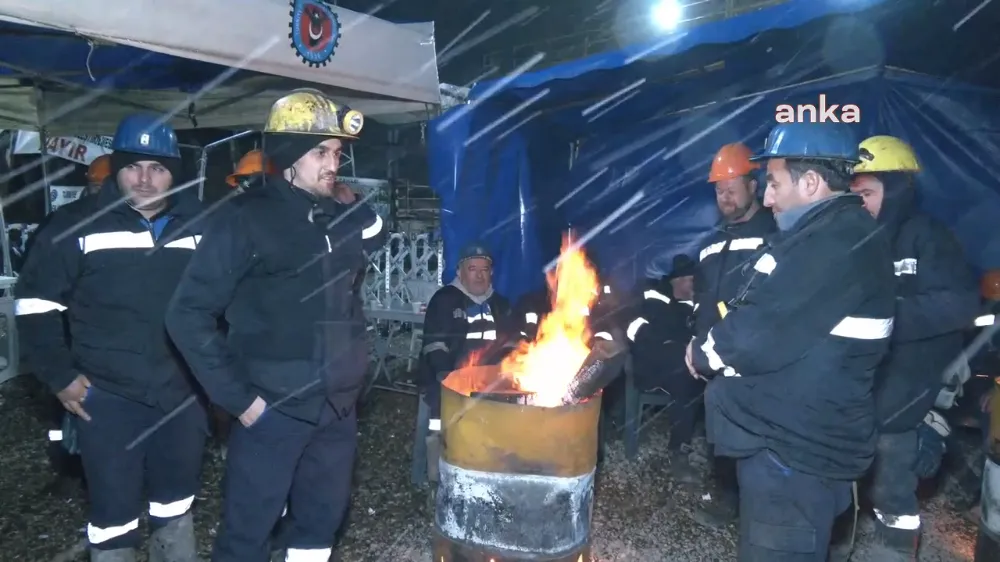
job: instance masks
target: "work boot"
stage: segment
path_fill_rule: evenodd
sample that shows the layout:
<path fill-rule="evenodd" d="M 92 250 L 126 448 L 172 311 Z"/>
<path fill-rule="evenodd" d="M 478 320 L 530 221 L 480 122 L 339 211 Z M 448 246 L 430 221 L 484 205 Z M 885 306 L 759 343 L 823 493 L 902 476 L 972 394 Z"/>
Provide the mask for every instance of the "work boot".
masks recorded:
<path fill-rule="evenodd" d="M 670 471 L 674 481 L 683 484 L 692 485 L 702 483 L 702 478 L 699 472 L 691 463 L 689 459 L 689 454 L 683 450 L 678 450 L 669 452 L 670 466 Z"/>
<path fill-rule="evenodd" d="M 721 529 L 737 521 L 738 513 L 738 497 L 731 493 L 714 492 L 706 494 L 707 498 L 702 505 L 696 508 L 692 516 L 695 522 L 704 527 L 714 529 Z"/>
<path fill-rule="evenodd" d="M 90 562 L 136 562 L 136 551 L 132 548 L 125 548 L 110 550 L 103 550 L 92 548 L 90 550 Z"/>
<path fill-rule="evenodd" d="M 149 562 L 202 562 L 197 556 L 197 544 L 195 538 L 193 517 L 190 512 L 170 521 L 165 525 L 153 531 L 149 543 Z"/>
<path fill-rule="evenodd" d="M 876 558 L 880 561 L 885 560 L 892 562 L 899 561 L 916 561 L 918 552 L 920 533 L 920 529 L 901 529 L 888 526 L 876 517 L 875 524 L 874 543 L 887 553 L 897 553 L 894 558 Z"/>

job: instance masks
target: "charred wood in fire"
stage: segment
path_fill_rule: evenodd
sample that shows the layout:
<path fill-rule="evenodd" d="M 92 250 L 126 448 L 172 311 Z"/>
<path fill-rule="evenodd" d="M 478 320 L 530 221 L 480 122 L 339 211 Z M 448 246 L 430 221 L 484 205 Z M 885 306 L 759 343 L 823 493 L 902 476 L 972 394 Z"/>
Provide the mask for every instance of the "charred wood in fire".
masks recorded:
<path fill-rule="evenodd" d="M 568 387 L 563 399 L 563 404 L 570 404 L 577 403 L 593 396 L 612 382 L 622 371 L 625 365 L 627 357 L 627 348 L 617 341 L 598 340 L 593 346 L 589 354 Z"/>
<path fill-rule="evenodd" d="M 487 392 L 471 392 L 469 397 L 480 399 L 519 405 L 531 405 L 534 394 L 516 390 L 495 390 Z"/>

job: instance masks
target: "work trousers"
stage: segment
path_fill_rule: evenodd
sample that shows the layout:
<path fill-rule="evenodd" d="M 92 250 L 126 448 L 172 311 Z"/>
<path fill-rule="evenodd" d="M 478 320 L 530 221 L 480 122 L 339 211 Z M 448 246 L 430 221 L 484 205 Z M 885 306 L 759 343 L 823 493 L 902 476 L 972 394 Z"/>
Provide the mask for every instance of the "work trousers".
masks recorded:
<path fill-rule="evenodd" d="M 268 410 L 249 428 L 234 422 L 229 438 L 224 489 L 223 519 L 212 557 L 212 562 L 269 562 L 272 532 L 288 507 L 281 524 L 282 546 L 287 546 L 287 562 L 309 562 L 329 559 L 336 533 L 345 518 L 349 503 L 352 473 L 357 444 L 357 420 L 354 410 L 339 412 L 327 404 L 318 423 L 311 423 L 290 417 L 276 410 Z"/>
<path fill-rule="evenodd" d="M 694 378 L 687 372 L 675 371 L 666 377 L 664 389 L 670 394 L 671 402 L 667 407 L 667 414 L 670 425 L 670 435 L 667 447 L 672 450 L 680 449 L 681 445 L 690 444 L 693 437 L 697 420 L 704 403 L 703 397 L 705 386 L 704 382 Z"/>
<path fill-rule="evenodd" d="M 834 520 L 850 506 L 852 482 L 823 478 L 803 473 L 786 466 L 773 452 L 766 450 L 738 461 L 738 472 L 740 492 L 740 517 L 739 562 L 826 562 Z"/>
<path fill-rule="evenodd" d="M 872 473 L 872 481 L 870 495 L 877 521 L 891 529 L 918 532 L 920 524 L 917 490 L 920 481 L 915 469 L 919 448 L 918 431 L 914 429 L 906 432 L 880 434 L 877 443 L 876 456 Z"/>
<path fill-rule="evenodd" d="M 90 511 L 87 532 L 91 547 L 106 550 L 139 546 L 141 539 L 138 533 L 139 518 L 144 509 L 144 495 L 148 498 L 149 522 L 154 530 L 187 513 L 191 508 L 200 485 L 202 459 L 207 433 L 207 417 L 203 405 L 193 396 L 170 413 L 103 390 L 95 385 L 90 387 L 83 405 L 92 421 L 77 420 L 79 446 L 89 491 Z"/>

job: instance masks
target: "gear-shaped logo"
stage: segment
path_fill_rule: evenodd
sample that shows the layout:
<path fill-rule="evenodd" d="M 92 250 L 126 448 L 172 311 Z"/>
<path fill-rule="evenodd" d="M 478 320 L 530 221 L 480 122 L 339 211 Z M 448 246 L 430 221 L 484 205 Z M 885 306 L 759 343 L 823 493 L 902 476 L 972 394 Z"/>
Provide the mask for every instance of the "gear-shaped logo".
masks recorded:
<path fill-rule="evenodd" d="M 338 16 L 324 0 L 289 0 L 292 6 L 289 37 L 291 41 L 291 46 L 304 63 L 314 68 L 324 66 L 334 56 L 341 34 L 341 26 Z"/>

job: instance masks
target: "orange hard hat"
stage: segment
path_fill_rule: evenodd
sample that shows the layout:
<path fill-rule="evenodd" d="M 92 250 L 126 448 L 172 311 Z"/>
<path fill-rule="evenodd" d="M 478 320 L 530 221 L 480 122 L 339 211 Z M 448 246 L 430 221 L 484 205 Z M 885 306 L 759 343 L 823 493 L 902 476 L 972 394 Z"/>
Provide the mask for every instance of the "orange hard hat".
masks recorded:
<path fill-rule="evenodd" d="M 990 270 L 985 273 L 981 280 L 981 293 L 984 299 L 991 301 L 1000 301 L 1000 270 Z"/>
<path fill-rule="evenodd" d="M 233 173 L 226 178 L 226 182 L 233 187 L 238 187 L 241 178 L 245 176 L 250 176 L 263 173 L 269 175 L 277 174 L 277 172 L 270 160 L 264 157 L 261 150 L 254 149 L 244 155 L 238 163 Z"/>
<path fill-rule="evenodd" d="M 760 165 L 749 160 L 752 155 L 751 150 L 745 145 L 741 143 L 732 143 L 721 147 L 713 160 L 708 181 L 712 183 L 744 176 L 755 170 L 759 169 Z"/>
<path fill-rule="evenodd" d="M 111 156 L 106 154 L 98 157 L 91 162 L 86 173 L 87 179 L 89 183 L 102 183 L 111 173 Z"/>

